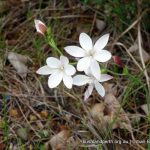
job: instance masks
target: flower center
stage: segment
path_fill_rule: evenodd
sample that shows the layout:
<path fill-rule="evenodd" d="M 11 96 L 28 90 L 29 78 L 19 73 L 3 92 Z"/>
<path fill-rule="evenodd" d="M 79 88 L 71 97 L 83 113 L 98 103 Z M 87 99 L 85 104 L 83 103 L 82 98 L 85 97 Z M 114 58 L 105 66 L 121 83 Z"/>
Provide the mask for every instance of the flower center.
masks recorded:
<path fill-rule="evenodd" d="M 62 64 L 60 67 L 60 70 L 64 71 L 62 70 L 64 70 L 64 66 Z"/>
<path fill-rule="evenodd" d="M 93 57 L 95 53 L 94 49 L 92 49 L 88 51 L 87 54 L 88 56 L 92 56 Z"/>

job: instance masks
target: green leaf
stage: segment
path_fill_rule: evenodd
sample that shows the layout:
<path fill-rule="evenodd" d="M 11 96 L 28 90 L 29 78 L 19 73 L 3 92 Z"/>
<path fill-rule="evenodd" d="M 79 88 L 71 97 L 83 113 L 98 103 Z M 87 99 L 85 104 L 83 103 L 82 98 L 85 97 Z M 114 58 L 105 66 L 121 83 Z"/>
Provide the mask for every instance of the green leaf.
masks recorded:
<path fill-rule="evenodd" d="M 123 69 L 123 73 L 124 75 L 128 75 L 129 73 L 127 66 L 126 65 Z"/>

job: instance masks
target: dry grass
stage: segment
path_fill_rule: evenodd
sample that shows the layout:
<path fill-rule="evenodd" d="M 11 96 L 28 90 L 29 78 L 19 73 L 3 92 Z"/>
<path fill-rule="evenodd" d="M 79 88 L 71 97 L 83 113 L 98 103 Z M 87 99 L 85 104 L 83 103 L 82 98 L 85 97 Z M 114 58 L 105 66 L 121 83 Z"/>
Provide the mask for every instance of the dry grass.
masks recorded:
<path fill-rule="evenodd" d="M 149 138 L 149 122 L 150 124 L 149 114 L 146 115 L 140 106 L 146 104 L 150 109 L 150 84 L 149 80 L 150 68 L 149 70 L 150 59 L 146 63 L 142 52 L 143 48 L 149 53 L 150 47 L 150 37 L 148 31 L 150 30 L 145 27 L 147 22 L 143 22 L 150 10 L 146 8 L 144 4 L 134 3 L 137 5 L 136 16 L 129 25 L 125 26 L 116 18 L 121 16 L 115 16 L 114 25 L 107 18 L 108 13 L 102 12 L 107 10 L 92 2 L 85 4 L 78 0 L 58 1 L 55 0 L 51 1 L 46 0 L 34 1 L 36 0 L 23 2 L 15 0 L 7 0 L 0 3 L 0 7 L 6 8 L 0 12 L 1 22 L 0 49 L 1 58 L 0 65 L 0 149 L 30 149 L 41 150 L 50 149 L 49 143 L 51 138 L 56 134 L 64 130 L 69 130 L 72 140 L 68 145 L 67 149 L 103 149 L 122 149 L 126 150 L 131 149 L 143 149 L 150 148 L 149 143 L 131 143 L 119 145 L 120 144 L 106 144 L 97 146 L 96 144 L 86 145 L 80 141 L 84 139 L 109 140 L 143 140 L 147 141 Z M 38 35 L 35 31 L 34 22 L 34 18 L 39 18 L 52 27 L 54 36 L 59 48 L 63 51 L 63 46 L 71 44 L 78 44 L 78 37 L 81 32 L 86 32 L 96 38 L 105 33 L 111 33 L 111 37 L 108 48 L 111 50 L 112 54 L 120 56 L 128 71 L 126 75 L 123 73 L 124 69 L 116 65 L 112 60 L 106 65 L 109 69 L 109 73 L 115 77 L 107 86 L 113 85 L 107 89 L 107 93 L 113 93 L 132 123 L 132 118 L 141 119 L 132 125 L 132 134 L 129 130 L 117 128 L 112 129 L 112 126 L 99 124 L 97 120 L 90 113 L 91 107 L 97 103 L 101 103 L 105 100 L 99 96 L 95 91 L 87 104 L 83 102 L 83 93 L 86 87 L 80 88 L 75 87 L 71 90 L 67 90 L 62 86 L 52 90 L 47 87 L 47 77 L 43 77 L 39 76 L 35 73 L 37 69 L 45 63 L 45 59 L 49 56 L 56 55 L 50 46 L 45 41 L 43 37 Z M 26 78 L 21 78 L 12 66 L 7 59 L 7 53 L 13 51 L 31 58 L 28 64 L 28 73 Z M 98 30 L 96 23 L 96 19 L 103 20 L 107 23 L 106 27 L 102 31 Z M 134 43 L 137 38 L 138 50 L 135 54 L 128 50 Z M 118 30 L 118 26 L 113 27 L 119 23 L 126 29 Z M 107 5 L 111 7 L 112 3 L 109 1 Z M 20 134 L 19 129 L 26 130 Z M 122 2 L 127 6 L 129 2 Z"/>

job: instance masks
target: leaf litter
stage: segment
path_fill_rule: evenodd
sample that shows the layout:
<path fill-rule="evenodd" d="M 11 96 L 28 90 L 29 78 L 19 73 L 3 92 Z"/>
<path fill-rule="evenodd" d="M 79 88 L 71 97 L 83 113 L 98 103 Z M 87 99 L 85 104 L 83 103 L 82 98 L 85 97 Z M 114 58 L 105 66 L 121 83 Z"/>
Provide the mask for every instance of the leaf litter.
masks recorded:
<path fill-rule="evenodd" d="M 11 129 L 9 138 L 11 142 L 3 142 L 4 132 L 0 130 L 2 133 L 1 147 L 13 147 L 19 149 L 20 147 L 17 143 L 18 139 L 22 139 L 23 143 L 27 145 L 26 149 L 30 147 L 35 147 L 39 143 L 38 148 L 48 143 L 53 149 L 58 148 L 65 149 L 67 144 L 71 140 L 71 146 L 75 145 L 80 146 L 80 144 L 74 140 L 76 136 L 79 140 L 86 139 L 96 139 L 95 134 L 86 125 L 86 120 L 89 116 L 85 112 L 83 105 L 79 104 L 78 99 L 75 94 L 70 93 L 71 97 L 63 93 L 60 89 L 56 89 L 55 92 L 49 90 L 44 80 L 40 81 L 33 72 L 41 65 L 41 61 L 37 59 L 42 53 L 35 48 L 33 37 L 40 36 L 34 33 L 33 18 L 38 17 L 39 6 L 41 6 L 43 17 L 52 17 L 49 22 L 54 25 L 54 34 L 58 41 L 59 46 L 64 45 L 64 41 L 69 44 L 76 43 L 78 44 L 78 36 L 81 31 L 87 32 L 92 31 L 92 35 L 94 32 L 94 38 L 104 34 L 111 30 L 111 41 L 116 36 L 117 38 L 118 34 L 111 26 L 107 21 L 103 21 L 101 14 L 97 12 L 98 8 L 83 7 L 83 2 L 76 5 L 74 1 L 65 2 L 65 8 L 59 7 L 60 3 L 52 2 L 50 6 L 46 1 L 39 5 L 39 3 L 34 1 L 29 5 L 28 1 L 16 1 L 8 0 L 3 3 L 5 6 L 0 11 L 1 15 L 6 16 L 2 23 L 2 31 L 6 41 L 4 43 L 9 44 L 3 49 L 6 51 L 15 47 L 17 49 L 22 49 L 23 53 L 27 52 L 27 56 L 16 50 L 8 53 L 9 55 L 8 59 L 10 64 L 5 63 L 4 70 L 5 76 L 0 76 L 3 81 L 0 86 L 1 100 L 4 92 L 11 96 L 11 100 L 6 105 L 9 111 L 5 110 L 8 114 L 9 118 L 8 124 Z M 104 84 L 104 86 L 107 90 L 105 99 L 99 98 L 95 92 L 92 97 L 91 95 L 89 103 L 84 103 L 86 108 L 90 107 L 91 114 L 96 123 L 102 129 L 112 124 L 112 139 L 118 139 L 114 136 L 121 138 L 131 138 L 127 134 L 123 134 L 121 137 L 122 129 L 133 133 L 136 139 L 146 139 L 147 135 L 147 122 L 145 118 L 148 113 L 148 108 L 144 97 L 141 93 L 140 105 L 137 101 L 137 108 L 127 108 L 121 105 L 122 96 L 120 97 L 120 91 L 129 84 L 126 78 L 116 76 L 112 84 Z M 120 51 L 112 50 L 115 55 L 122 56 L 124 65 L 128 66 L 132 74 L 137 74 L 139 73 L 131 60 L 119 46 L 115 48 Z M 18 125 L 25 129 L 24 124 L 29 124 L 31 133 L 25 130 L 21 133 L 26 136 L 24 138 L 21 134 L 17 136 L 11 136 L 11 134 L 16 135 L 18 131 L 13 127 Z M 56 15 L 63 16 L 68 16 L 60 21 L 66 32 L 61 31 L 59 26 L 54 22 Z M 138 46 L 134 42 L 133 46 L 129 47 L 129 51 L 138 58 L 139 56 L 137 52 Z M 147 63 L 149 60 L 148 48 L 143 48 L 144 61 Z M 131 144 L 124 148 L 125 150 L 130 148 L 134 149 L 141 148 L 135 144 Z M 72 132 L 69 130 L 58 130 L 63 125 L 69 125 Z M 139 127 L 134 129 L 134 122 L 131 118 L 136 118 L 135 122 L 139 122 Z M 0 115 L 3 119 L 7 127 L 7 122 L 3 112 Z M 69 14 L 80 14 L 75 18 L 69 18 Z M 37 42 L 39 45 L 39 49 L 43 50 L 44 43 Z M 48 135 L 43 138 L 38 131 L 40 130 Z M 32 58 L 33 64 L 29 67 L 27 63 L 30 61 L 28 57 Z M 83 93 L 84 89 L 73 89 L 79 93 Z M 96 11 L 97 14 L 96 21 L 94 24 L 93 17 Z M 27 79 L 25 80 L 14 75 L 17 72 L 22 77 Z M 17 103 L 20 105 L 22 112 L 16 107 Z M 26 13 L 29 9 L 33 10 L 27 15 Z M 8 10 L 10 14 L 2 15 Z M 88 15 L 89 19 L 81 15 Z M 94 130 L 94 124 L 90 127 Z M 31 137 L 26 140 L 27 135 Z M 112 69 L 110 64 L 106 64 Z M 119 59 L 119 65 L 122 66 Z M 69 119 L 65 117 L 63 116 L 69 116 Z M 46 54 L 51 55 L 48 51 Z M 102 135 L 97 132 L 98 136 Z M 40 54 L 36 54 L 37 50 Z M 120 132 L 116 134 L 116 130 Z M 146 144 L 141 146 L 146 147 Z M 84 131 L 79 134 L 81 130 Z M 121 79 L 121 83 L 117 83 L 120 81 Z M 45 130 L 49 131 L 46 133 Z"/>

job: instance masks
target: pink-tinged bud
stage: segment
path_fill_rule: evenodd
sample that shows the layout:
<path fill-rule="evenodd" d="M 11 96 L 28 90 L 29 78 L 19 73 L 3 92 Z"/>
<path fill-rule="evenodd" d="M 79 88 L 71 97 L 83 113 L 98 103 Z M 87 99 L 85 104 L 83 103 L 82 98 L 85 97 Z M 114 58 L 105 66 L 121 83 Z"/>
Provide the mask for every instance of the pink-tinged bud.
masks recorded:
<path fill-rule="evenodd" d="M 120 57 L 118 56 L 114 56 L 112 57 L 115 63 L 116 64 L 121 67 L 124 67 L 124 65 Z"/>
<path fill-rule="evenodd" d="M 37 32 L 43 35 L 44 35 L 47 29 L 46 25 L 42 22 L 43 21 L 37 20 L 35 19 L 34 21 Z"/>

